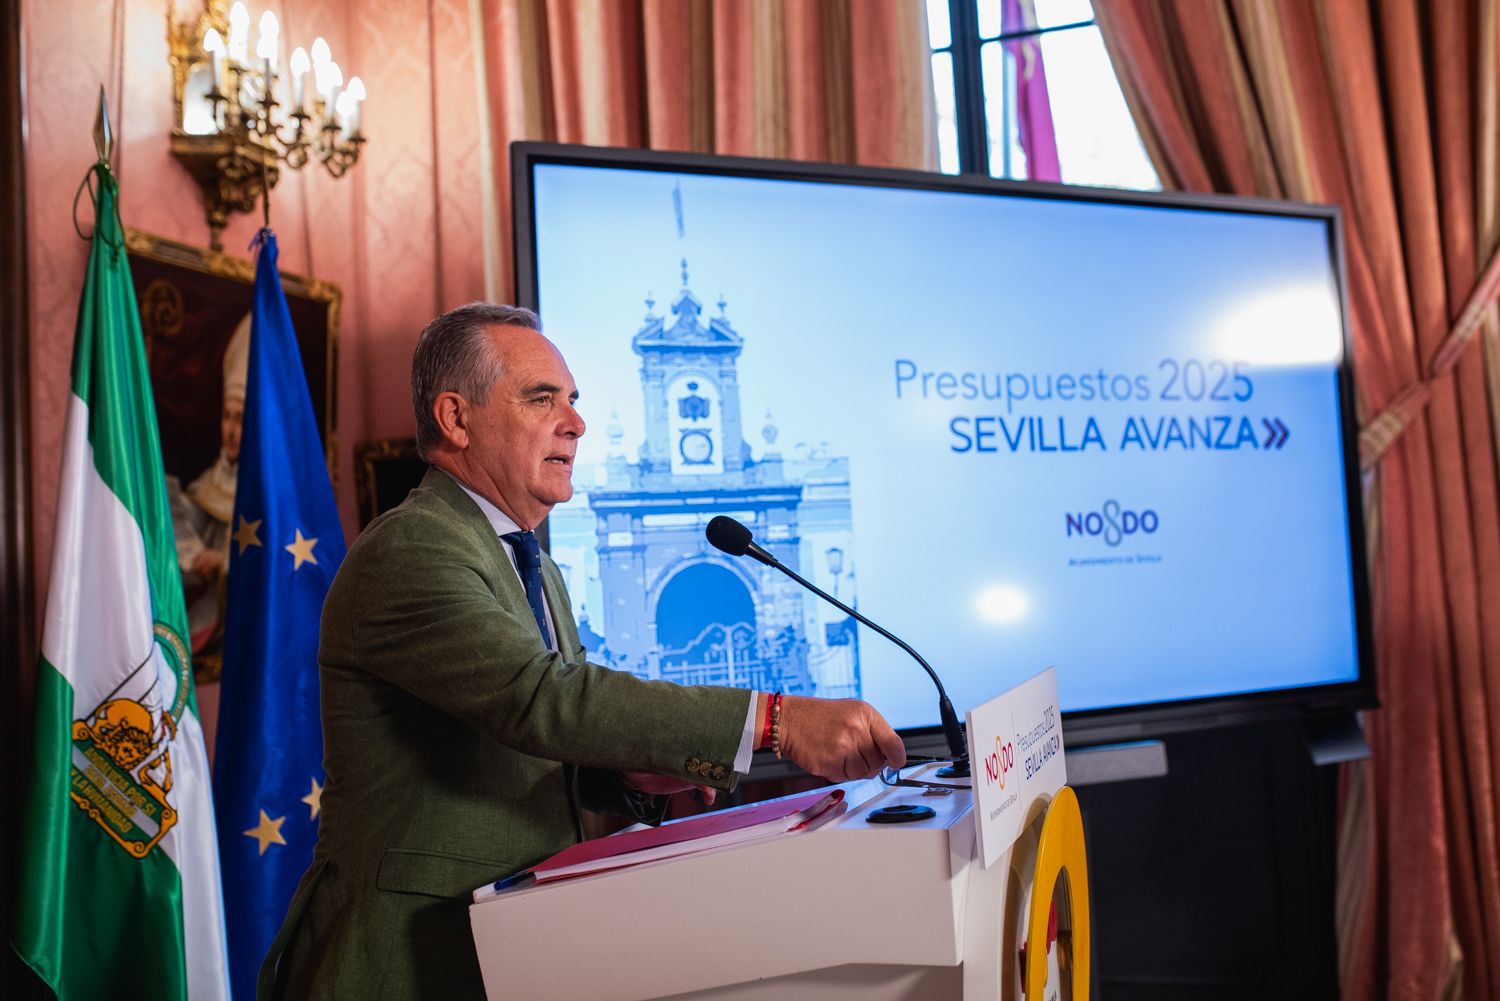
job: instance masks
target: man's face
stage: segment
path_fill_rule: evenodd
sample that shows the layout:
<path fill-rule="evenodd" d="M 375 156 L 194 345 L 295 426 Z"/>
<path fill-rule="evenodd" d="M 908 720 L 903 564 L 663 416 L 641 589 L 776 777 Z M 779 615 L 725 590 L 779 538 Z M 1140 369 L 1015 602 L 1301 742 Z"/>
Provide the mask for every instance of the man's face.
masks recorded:
<path fill-rule="evenodd" d="M 243 401 L 231 398 L 224 401 L 221 413 L 221 451 L 230 462 L 238 462 L 241 444 L 243 413 Z"/>
<path fill-rule="evenodd" d="M 471 405 L 469 458 L 488 478 L 498 496 L 493 498 L 524 529 L 534 528 L 554 506 L 572 498 L 571 475 L 577 441 L 587 426 L 574 407 L 578 394 L 574 379 L 557 349 L 539 333 L 525 328 L 504 327 L 491 330 L 492 343 L 502 359 L 502 372 L 483 407 Z"/>

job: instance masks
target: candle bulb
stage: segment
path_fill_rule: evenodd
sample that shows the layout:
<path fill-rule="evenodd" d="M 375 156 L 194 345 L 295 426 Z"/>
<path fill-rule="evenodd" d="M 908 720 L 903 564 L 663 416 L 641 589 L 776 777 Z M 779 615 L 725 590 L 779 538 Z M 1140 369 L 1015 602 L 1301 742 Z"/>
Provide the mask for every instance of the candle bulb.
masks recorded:
<path fill-rule="evenodd" d="M 310 61 L 306 51 L 300 46 L 294 50 L 290 59 L 290 69 L 292 74 L 293 104 L 296 111 L 300 112 L 304 111 L 306 75 L 310 67 Z"/>
<path fill-rule="evenodd" d="M 274 90 L 279 42 L 279 24 L 275 14 L 268 10 L 262 14 L 259 24 L 260 37 L 257 46 L 257 56 L 263 60 L 263 81 L 261 98 L 268 103 L 275 102 Z"/>
<path fill-rule="evenodd" d="M 355 103 L 351 92 L 346 90 L 339 94 L 335 106 L 335 127 L 339 128 L 343 137 L 347 137 L 353 130 L 353 123 L 355 116 Z"/>
<path fill-rule="evenodd" d="M 350 99 L 350 111 L 345 124 L 348 132 L 357 136 L 360 132 L 360 122 L 362 105 L 366 95 L 365 88 L 359 76 L 355 76 L 350 79 L 346 94 Z"/>
<path fill-rule="evenodd" d="M 262 60 L 263 83 L 261 96 L 263 100 L 269 101 L 273 98 L 274 68 L 273 58 L 276 46 L 276 36 L 262 33 L 257 45 L 257 57 Z"/>
<path fill-rule="evenodd" d="M 328 87 L 328 68 L 331 61 L 331 54 L 328 44 L 320 35 L 314 40 L 311 50 L 311 60 L 314 77 L 314 91 L 317 100 L 322 101 L 326 103 Z M 331 114 L 334 109 L 330 107 L 325 109 L 325 113 Z"/>
<path fill-rule="evenodd" d="M 230 11 L 229 21 L 228 53 L 231 60 L 240 65 L 244 65 L 247 60 L 249 35 L 249 13 L 242 1 L 237 0 Z"/>
<path fill-rule="evenodd" d="M 260 38 L 257 48 L 257 54 L 274 66 L 276 62 L 279 46 L 279 23 L 273 11 L 264 12 L 259 22 Z"/>
<path fill-rule="evenodd" d="M 225 46 L 222 37 L 215 28 L 210 27 L 205 35 L 203 44 L 204 50 L 211 56 L 212 91 L 222 93 L 222 60 Z"/>
<path fill-rule="evenodd" d="M 327 65 L 326 73 L 327 91 L 324 97 L 325 105 L 325 113 L 328 117 L 330 122 L 335 122 L 337 110 L 337 99 L 343 84 L 343 78 L 340 68 L 336 62 L 330 61 Z"/>

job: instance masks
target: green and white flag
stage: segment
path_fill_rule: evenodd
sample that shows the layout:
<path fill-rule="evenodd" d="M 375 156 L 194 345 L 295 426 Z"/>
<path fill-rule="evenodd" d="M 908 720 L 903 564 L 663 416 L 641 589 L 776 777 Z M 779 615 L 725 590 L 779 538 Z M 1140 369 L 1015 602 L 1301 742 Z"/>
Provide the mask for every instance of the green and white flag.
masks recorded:
<path fill-rule="evenodd" d="M 36 688 L 34 768 L 24 816 L 22 872 L 13 945 L 62 1000 L 135 997 L 211 999 L 228 997 L 224 920 L 208 762 L 194 694 L 185 611 L 140 325 L 117 209 L 117 185 L 106 163 L 94 167 L 96 223 L 77 322 L 53 560 Z"/>

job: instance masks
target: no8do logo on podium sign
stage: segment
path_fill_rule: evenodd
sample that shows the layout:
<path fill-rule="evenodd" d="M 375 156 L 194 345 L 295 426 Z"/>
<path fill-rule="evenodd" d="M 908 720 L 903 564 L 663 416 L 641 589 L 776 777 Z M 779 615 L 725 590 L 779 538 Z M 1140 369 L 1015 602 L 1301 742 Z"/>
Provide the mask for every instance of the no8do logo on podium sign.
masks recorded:
<path fill-rule="evenodd" d="M 1051 666 L 1006 693 L 967 712 L 967 736 L 971 761 L 981 763 L 975 775 L 975 814 L 984 867 L 988 868 L 1012 846 L 1026 825 L 1034 800 L 1048 801 L 1067 783 L 1055 670 Z"/>

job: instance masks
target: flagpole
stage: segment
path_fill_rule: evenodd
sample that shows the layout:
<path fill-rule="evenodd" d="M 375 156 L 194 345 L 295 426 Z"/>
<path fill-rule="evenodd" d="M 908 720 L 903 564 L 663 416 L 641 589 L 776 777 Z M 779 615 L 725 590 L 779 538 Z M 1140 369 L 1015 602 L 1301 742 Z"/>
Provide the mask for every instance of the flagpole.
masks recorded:
<path fill-rule="evenodd" d="M 270 185 L 268 166 L 263 153 L 260 157 L 262 172 L 263 229 L 270 229 L 270 214 L 269 205 Z"/>

